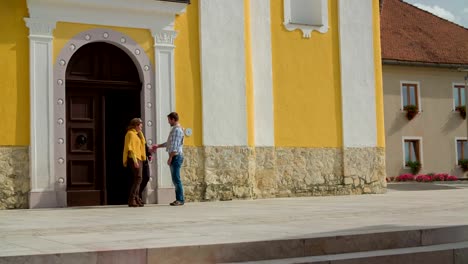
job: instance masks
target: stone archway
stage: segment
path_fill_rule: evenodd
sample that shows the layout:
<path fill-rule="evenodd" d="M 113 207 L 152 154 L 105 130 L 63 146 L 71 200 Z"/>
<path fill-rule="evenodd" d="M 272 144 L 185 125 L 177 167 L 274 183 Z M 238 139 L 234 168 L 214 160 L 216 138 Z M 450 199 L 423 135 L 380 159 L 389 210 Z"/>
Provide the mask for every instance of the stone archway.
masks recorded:
<path fill-rule="evenodd" d="M 53 115 L 51 119 L 54 121 L 53 132 L 55 145 L 54 148 L 53 169 L 55 176 L 56 183 L 57 201 L 60 206 L 67 206 L 66 188 L 67 184 L 66 180 L 67 170 L 67 146 L 66 117 L 66 101 L 65 97 L 66 85 L 65 78 L 67 66 L 72 56 L 83 46 L 91 43 L 100 42 L 109 43 L 118 47 L 124 51 L 132 60 L 137 68 L 142 83 L 141 92 L 141 109 L 142 117 L 145 121 L 145 133 L 149 144 L 151 144 L 155 136 L 154 123 L 155 112 L 154 101 L 155 93 L 154 84 L 153 67 L 148 57 L 142 48 L 134 41 L 129 37 L 119 32 L 109 29 L 99 28 L 79 33 L 74 37 L 65 45 L 57 58 L 54 68 L 53 81 L 54 79 L 53 100 Z M 154 163 L 153 165 L 153 171 L 155 171 Z"/>

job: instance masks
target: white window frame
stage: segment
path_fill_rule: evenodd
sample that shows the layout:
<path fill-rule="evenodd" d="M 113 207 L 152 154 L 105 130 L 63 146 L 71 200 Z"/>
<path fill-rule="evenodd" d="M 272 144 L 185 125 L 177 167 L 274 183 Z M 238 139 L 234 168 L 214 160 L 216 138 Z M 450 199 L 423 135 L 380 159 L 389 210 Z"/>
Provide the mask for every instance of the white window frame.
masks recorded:
<path fill-rule="evenodd" d="M 404 111 L 403 92 L 403 84 L 413 84 L 417 85 L 417 95 L 418 105 L 417 103 L 418 108 L 418 112 L 422 112 L 421 92 L 421 88 L 420 81 L 408 81 L 400 80 L 400 89 L 401 111 Z"/>
<path fill-rule="evenodd" d="M 410 169 L 408 168 L 410 167 L 406 166 L 405 155 L 405 140 L 418 140 L 419 142 L 419 152 L 421 167 L 423 167 L 423 139 L 422 137 L 408 136 L 403 136 L 402 139 L 402 164 L 404 169 Z"/>
<path fill-rule="evenodd" d="M 452 109 L 454 112 L 456 107 L 455 104 L 455 95 L 454 90 L 455 86 L 463 86 L 465 89 L 465 96 L 467 91 L 464 83 L 460 83 L 452 82 Z M 465 98 L 465 104 L 467 103 Z"/>
<path fill-rule="evenodd" d="M 455 151 L 455 159 L 456 163 L 454 163 L 458 166 L 459 166 L 458 161 L 458 152 L 457 145 L 459 144 L 457 144 L 459 140 L 468 140 L 467 137 L 455 137 L 454 143 L 455 143 L 454 149 Z"/>
<path fill-rule="evenodd" d="M 292 17 L 291 11 L 293 3 L 294 5 L 294 0 L 284 0 L 284 19 L 283 24 L 288 31 L 292 31 L 299 28 L 302 32 L 304 38 L 311 38 L 311 31 L 317 31 L 321 33 L 327 33 L 329 28 L 328 23 L 328 0 L 316 0 L 321 2 L 321 18 L 322 24 L 320 25 L 304 24 L 300 24 L 294 23 L 294 19 Z"/>

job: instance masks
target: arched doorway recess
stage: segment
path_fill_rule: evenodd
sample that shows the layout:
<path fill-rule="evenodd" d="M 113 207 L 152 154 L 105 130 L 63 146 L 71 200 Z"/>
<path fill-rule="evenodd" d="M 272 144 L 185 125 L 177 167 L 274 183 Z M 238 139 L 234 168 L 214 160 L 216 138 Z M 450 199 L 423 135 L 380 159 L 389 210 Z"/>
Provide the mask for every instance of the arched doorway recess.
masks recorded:
<path fill-rule="evenodd" d="M 155 135 L 153 121 L 155 115 L 154 106 L 154 82 L 152 65 L 142 48 L 128 37 L 119 32 L 106 29 L 95 29 L 78 34 L 62 49 L 54 69 L 54 98 L 57 103 L 54 108 L 54 115 L 56 119 L 55 132 L 57 162 L 54 167 L 58 183 L 56 187 L 62 193 L 57 198 L 63 206 L 72 206 L 118 204 L 126 203 L 126 195 L 128 183 L 121 165 L 122 148 L 126 125 L 132 117 L 141 116 L 145 121 L 144 131 L 150 145 Z"/>
<path fill-rule="evenodd" d="M 137 68 L 127 54 L 114 45 L 103 42 L 95 42 L 82 46 L 71 58 L 66 71 L 66 104 L 67 162 L 67 206 L 118 204 L 125 204 L 128 186 L 128 174 L 122 165 L 122 157 L 123 141 L 126 126 L 131 118 L 141 116 L 141 105 L 140 98 L 141 84 Z"/>

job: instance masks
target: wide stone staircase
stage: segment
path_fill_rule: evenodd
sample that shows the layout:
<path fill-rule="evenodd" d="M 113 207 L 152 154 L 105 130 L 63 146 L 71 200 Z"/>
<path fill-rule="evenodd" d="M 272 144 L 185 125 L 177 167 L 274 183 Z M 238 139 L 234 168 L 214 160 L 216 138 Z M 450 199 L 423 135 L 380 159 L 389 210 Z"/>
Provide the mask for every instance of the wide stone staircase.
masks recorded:
<path fill-rule="evenodd" d="M 406 263 L 415 264 L 468 264 L 468 226 L 454 226 L 450 227 L 443 227 L 423 229 L 416 229 L 385 232 L 370 232 L 339 235 L 325 236 L 310 238 L 296 238 L 273 241 L 265 241 L 242 243 L 224 244 L 153 249 L 151 251 L 152 259 L 159 259 L 161 263 L 280 263 L 346 264 L 368 263 L 383 264 L 402 264 Z"/>
<path fill-rule="evenodd" d="M 280 240 L 262 240 L 261 236 L 256 241 L 224 244 L 177 246 L 171 247 L 122 249 L 99 251 L 59 253 L 22 256 L 8 256 L 0 257 L 0 263 L 17 264 L 67 263 L 74 264 L 86 263 L 97 264 L 114 264 L 125 263 L 138 264 L 163 263 L 270 263 L 355 264 L 359 263 L 380 264 L 468 264 L 468 226 L 455 226 L 427 228 L 408 227 L 404 229 L 375 228 L 371 230 L 364 230 L 342 231 L 338 233 L 326 233 L 308 238 L 288 238 Z"/>

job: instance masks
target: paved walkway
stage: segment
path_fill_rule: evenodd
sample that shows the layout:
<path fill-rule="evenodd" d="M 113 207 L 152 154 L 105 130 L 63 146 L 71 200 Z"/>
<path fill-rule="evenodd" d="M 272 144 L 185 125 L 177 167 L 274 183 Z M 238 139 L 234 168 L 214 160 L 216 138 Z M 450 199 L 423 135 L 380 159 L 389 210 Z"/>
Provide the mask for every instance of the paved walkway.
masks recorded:
<path fill-rule="evenodd" d="M 219 202 L 189 203 L 180 207 L 172 207 L 165 205 L 148 205 L 143 208 L 130 208 L 122 206 L 32 210 L 0 210 L 0 256 L 6 256 L 77 252 L 162 247 L 239 242 L 295 238 L 305 238 L 336 234 L 347 234 L 460 225 L 468 225 L 468 183 L 439 185 L 440 190 L 414 191 L 422 188 L 408 188 L 408 185 L 390 184 L 388 193 L 381 195 L 293 198 Z"/>

